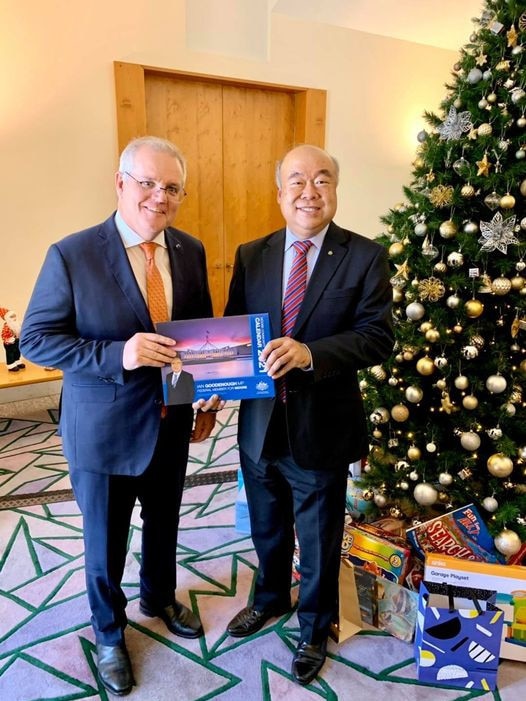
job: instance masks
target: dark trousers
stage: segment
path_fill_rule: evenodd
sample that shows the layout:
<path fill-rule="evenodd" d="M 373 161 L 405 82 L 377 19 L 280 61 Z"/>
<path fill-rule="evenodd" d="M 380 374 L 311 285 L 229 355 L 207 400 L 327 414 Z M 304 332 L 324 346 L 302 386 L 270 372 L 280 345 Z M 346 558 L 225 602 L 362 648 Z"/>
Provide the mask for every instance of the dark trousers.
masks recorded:
<path fill-rule="evenodd" d="M 344 465 L 328 470 L 306 470 L 296 465 L 289 453 L 272 457 L 267 454 L 256 464 L 241 451 L 241 463 L 250 517 L 252 539 L 260 562 L 254 590 L 252 605 L 259 610 L 266 608 L 285 608 L 289 606 L 295 530 L 299 542 L 301 576 L 298 609 L 301 640 L 318 644 L 327 638 L 331 622 L 336 621 L 338 602 L 338 582 L 345 511 L 345 500 L 348 466 Z M 279 452 L 284 453 L 283 441 L 276 441 L 281 447 Z"/>
<path fill-rule="evenodd" d="M 75 497 L 83 515 L 87 593 L 92 614 L 92 623 L 98 643 L 115 645 L 123 641 L 127 621 L 125 610 L 127 601 L 121 585 L 126 559 L 132 512 L 137 499 L 141 506 L 142 536 L 140 578 L 140 596 L 154 606 L 164 606 L 173 602 L 176 585 L 176 556 L 179 516 L 188 455 L 188 441 L 172 433 L 163 420 L 153 459 L 144 473 L 135 477 L 112 475 L 75 471 L 70 475 Z"/>

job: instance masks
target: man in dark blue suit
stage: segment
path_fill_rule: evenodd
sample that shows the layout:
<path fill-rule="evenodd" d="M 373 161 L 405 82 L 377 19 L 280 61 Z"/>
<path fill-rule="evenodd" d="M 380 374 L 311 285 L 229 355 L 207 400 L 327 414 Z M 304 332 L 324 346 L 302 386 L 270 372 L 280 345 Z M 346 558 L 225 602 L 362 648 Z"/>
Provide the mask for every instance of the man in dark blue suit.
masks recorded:
<path fill-rule="evenodd" d="M 172 371 L 167 374 L 166 379 L 166 404 L 179 404 L 193 402 L 195 391 L 195 382 L 192 374 L 184 370 L 182 359 L 177 355 L 172 361 L 171 365 Z"/>
<path fill-rule="evenodd" d="M 103 223 L 69 236 L 50 246 L 24 319 L 20 344 L 26 357 L 41 365 L 59 368 L 63 371 L 60 429 L 74 493 L 83 515 L 87 591 L 96 639 L 98 672 L 104 686 L 112 693 L 123 696 L 131 691 L 134 680 L 124 638 L 126 598 L 120 585 L 125 564 L 129 526 L 136 498 L 140 501 L 143 524 L 140 581 L 140 609 L 147 616 L 159 616 L 174 634 L 189 638 L 202 636 L 201 620 L 176 598 L 176 551 L 179 516 L 190 440 L 205 440 L 216 422 L 213 411 L 224 405 L 215 394 L 208 400 L 164 408 L 161 369 L 175 357 L 174 341 L 155 332 L 148 305 L 146 263 L 141 244 L 155 242 L 154 259 L 164 286 L 160 296 L 169 319 L 188 319 L 212 316 L 203 245 L 195 238 L 170 226 L 184 197 L 186 166 L 183 156 L 172 143 L 155 137 L 145 137 L 131 141 L 122 153 L 116 179 L 118 210 Z"/>
<path fill-rule="evenodd" d="M 233 637 L 244 637 L 257 631 L 271 618 L 290 611 L 291 570 L 296 530 L 300 551 L 300 586 L 298 610 L 300 637 L 291 672 L 300 685 L 312 682 L 324 663 L 330 623 L 337 618 L 338 583 L 348 466 L 367 453 L 368 441 L 365 418 L 356 370 L 381 362 L 390 355 L 394 343 L 391 320 L 392 293 L 385 249 L 377 243 L 336 225 L 332 220 L 337 206 L 338 163 L 327 152 L 308 144 L 290 150 L 277 169 L 278 198 L 287 228 L 238 247 L 225 315 L 269 312 L 273 339 L 262 352 L 269 376 L 278 381 L 278 398 L 241 401 L 238 432 L 241 464 L 247 494 L 252 536 L 260 564 L 251 603 L 236 615 L 226 629 Z M 282 331 L 282 308 L 296 248 L 307 248 L 307 287 L 292 331 L 286 336 Z"/>

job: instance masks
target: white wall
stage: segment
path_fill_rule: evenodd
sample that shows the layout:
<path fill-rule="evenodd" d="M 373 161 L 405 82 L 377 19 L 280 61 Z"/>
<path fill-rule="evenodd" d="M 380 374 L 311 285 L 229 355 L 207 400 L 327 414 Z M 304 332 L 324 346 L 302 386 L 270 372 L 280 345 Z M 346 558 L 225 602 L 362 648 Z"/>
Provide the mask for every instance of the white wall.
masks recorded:
<path fill-rule="evenodd" d="M 381 232 L 379 217 L 402 198 L 401 187 L 408 183 L 424 109 L 437 109 L 457 53 L 321 24 L 297 21 L 274 13 L 267 24 L 259 21 L 261 7 L 255 8 L 253 19 L 248 14 L 222 29 L 224 54 L 187 48 L 184 0 L 89 0 L 0 0 L 0 188 L 2 207 L 0 277 L 0 304 L 24 313 L 35 278 L 49 244 L 64 235 L 104 219 L 114 208 L 113 174 L 117 163 L 116 118 L 112 62 L 118 60 L 155 66 L 328 90 L 327 147 L 340 161 L 342 173 L 336 222 L 373 237 Z M 232 54 L 233 39 L 240 32 L 260 30 L 267 33 L 267 55 L 247 58 Z M 216 0 L 226 7 L 230 0 Z M 249 0 L 256 5 L 267 0 Z"/>

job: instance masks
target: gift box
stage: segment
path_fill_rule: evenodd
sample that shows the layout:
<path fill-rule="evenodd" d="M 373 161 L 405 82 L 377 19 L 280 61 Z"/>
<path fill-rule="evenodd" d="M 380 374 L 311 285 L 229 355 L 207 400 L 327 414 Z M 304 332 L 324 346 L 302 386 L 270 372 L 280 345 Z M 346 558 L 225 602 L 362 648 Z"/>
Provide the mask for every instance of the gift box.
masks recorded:
<path fill-rule="evenodd" d="M 426 554 L 424 576 L 426 581 L 447 584 L 453 584 L 477 588 L 487 588 L 496 591 L 496 605 L 504 612 L 504 622 L 500 654 L 504 658 L 526 662 L 526 567 L 517 565 L 480 562 L 465 560 L 438 554 Z"/>
<path fill-rule="evenodd" d="M 496 592 L 492 591 L 432 583 L 424 581 L 420 588 L 417 624 L 415 639 L 415 654 L 418 677 L 420 681 L 466 689 L 490 690 L 495 688 L 504 618 L 503 611 L 494 605 Z"/>
<path fill-rule="evenodd" d="M 355 565 L 360 566 L 375 574 L 402 585 L 411 565 L 411 551 L 405 539 L 393 535 L 370 524 L 362 524 L 358 525 L 351 522 L 345 525 L 342 546 L 342 556 L 348 559 Z"/>

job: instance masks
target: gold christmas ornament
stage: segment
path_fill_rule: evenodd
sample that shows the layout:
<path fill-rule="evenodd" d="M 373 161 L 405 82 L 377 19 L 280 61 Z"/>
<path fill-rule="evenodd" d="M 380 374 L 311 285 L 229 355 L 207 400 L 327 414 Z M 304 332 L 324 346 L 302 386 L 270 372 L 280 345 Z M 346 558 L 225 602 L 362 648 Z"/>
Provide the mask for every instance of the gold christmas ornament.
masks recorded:
<path fill-rule="evenodd" d="M 454 192 L 454 188 L 450 186 L 438 185 L 432 189 L 429 195 L 429 200 L 434 206 L 439 208 L 448 206 L 452 203 Z"/>
<path fill-rule="evenodd" d="M 479 403 L 478 399 L 473 395 L 468 395 L 463 398 L 462 403 L 463 407 L 468 410 L 473 410 L 477 408 Z"/>
<path fill-rule="evenodd" d="M 369 368 L 369 372 L 376 380 L 381 381 L 385 380 L 387 376 L 387 374 L 384 368 L 380 365 L 376 365 Z"/>
<path fill-rule="evenodd" d="M 482 123 L 477 129 L 478 135 L 483 137 L 491 135 L 492 131 L 492 126 L 488 123 Z"/>
<path fill-rule="evenodd" d="M 506 294 L 510 291 L 511 287 L 511 282 L 508 278 L 502 277 L 498 277 L 493 280 L 492 285 L 492 289 L 495 294 L 502 296 Z"/>
<path fill-rule="evenodd" d="M 515 197 L 514 197 L 508 193 L 507 194 L 503 196 L 500 200 L 500 207 L 504 209 L 512 209 L 515 205 Z"/>
<path fill-rule="evenodd" d="M 411 446 L 410 446 L 407 452 L 407 456 L 409 460 L 414 461 L 419 460 L 421 456 L 421 452 L 419 448 L 417 446 L 413 445 Z"/>
<path fill-rule="evenodd" d="M 524 287 L 525 283 L 525 279 L 520 276 L 516 276 L 511 279 L 511 289 L 518 291 L 520 290 Z"/>
<path fill-rule="evenodd" d="M 445 287 L 443 282 L 438 278 L 434 277 L 430 277 L 419 282 L 418 287 L 418 294 L 421 300 L 424 301 L 428 300 L 432 302 L 436 302 L 445 295 Z"/>
<path fill-rule="evenodd" d="M 475 188 L 470 184 L 465 184 L 461 189 L 461 196 L 465 198 L 471 198 L 475 196 Z"/>
<path fill-rule="evenodd" d="M 526 196 L 526 179 L 522 181 L 520 185 L 520 192 L 525 198 Z"/>
<path fill-rule="evenodd" d="M 524 375 L 526 375 L 526 360 L 522 360 L 519 367 L 521 373 Z"/>
<path fill-rule="evenodd" d="M 404 295 L 403 290 L 395 287 L 393 287 L 393 302 L 398 303 L 399 303 L 404 299 Z"/>
<path fill-rule="evenodd" d="M 513 463 L 511 459 L 502 453 L 495 453 L 488 458 L 487 463 L 488 471 L 494 476 L 500 478 L 508 477 L 513 472 Z"/>
<path fill-rule="evenodd" d="M 391 410 L 391 415 L 392 419 L 398 422 L 402 422 L 406 421 L 409 417 L 409 409 L 403 404 L 398 404 L 393 406 Z"/>
<path fill-rule="evenodd" d="M 392 257 L 396 257 L 402 254 L 404 250 L 404 245 L 400 242 L 394 242 L 389 248 L 389 255 Z"/>
<path fill-rule="evenodd" d="M 454 384 L 457 389 L 464 390 L 469 386 L 469 380 L 467 376 L 463 375 L 460 375 L 455 378 L 454 383 Z"/>
<path fill-rule="evenodd" d="M 477 175 L 480 176 L 485 176 L 485 177 L 489 176 L 489 170 L 492 164 L 488 160 L 486 152 L 481 161 L 477 161 L 476 164 L 478 166 L 478 170 Z"/>
<path fill-rule="evenodd" d="M 431 343 L 435 343 L 439 341 L 440 339 L 440 332 L 435 328 L 430 328 L 425 334 L 425 338 Z"/>
<path fill-rule="evenodd" d="M 442 222 L 439 228 L 439 232 L 441 236 L 445 239 L 450 239 L 455 237 L 458 232 L 458 228 L 456 224 L 453 220 L 447 220 Z"/>
<path fill-rule="evenodd" d="M 425 356 L 419 359 L 416 364 L 416 368 L 418 373 L 424 376 L 429 376 L 433 374 L 435 367 L 433 360 L 429 356 Z"/>
<path fill-rule="evenodd" d="M 464 306 L 466 314 L 469 318 L 476 318 L 480 316 L 483 312 L 484 308 L 484 304 L 477 299 L 471 299 L 466 302 Z"/>

